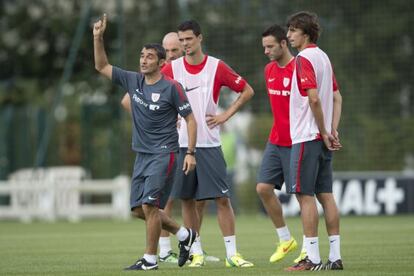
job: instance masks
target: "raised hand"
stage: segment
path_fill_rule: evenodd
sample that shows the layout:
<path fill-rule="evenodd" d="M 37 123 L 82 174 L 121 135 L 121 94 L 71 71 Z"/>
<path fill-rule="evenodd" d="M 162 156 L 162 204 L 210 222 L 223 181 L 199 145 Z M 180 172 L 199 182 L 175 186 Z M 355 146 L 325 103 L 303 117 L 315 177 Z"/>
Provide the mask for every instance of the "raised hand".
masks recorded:
<path fill-rule="evenodd" d="M 103 14 L 103 18 L 94 23 L 93 30 L 93 35 L 95 36 L 102 37 L 105 31 L 107 22 L 107 18 L 106 14 Z"/>

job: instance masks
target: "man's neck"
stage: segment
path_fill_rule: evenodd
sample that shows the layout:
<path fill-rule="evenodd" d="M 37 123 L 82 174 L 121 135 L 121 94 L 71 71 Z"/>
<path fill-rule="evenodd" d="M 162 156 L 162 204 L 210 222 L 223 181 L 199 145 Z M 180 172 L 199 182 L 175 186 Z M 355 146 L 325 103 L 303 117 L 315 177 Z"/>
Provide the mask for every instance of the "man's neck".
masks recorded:
<path fill-rule="evenodd" d="M 153 73 L 148 74 L 144 74 L 145 79 L 145 83 L 148 85 L 152 85 L 158 82 L 162 77 L 162 75 L 160 71 L 159 70 Z"/>
<path fill-rule="evenodd" d="M 313 43 L 306 41 L 308 42 L 306 42 L 296 49 L 299 51 L 299 52 L 305 49 L 311 44 Z"/>
<path fill-rule="evenodd" d="M 288 53 L 284 54 L 281 59 L 276 61 L 279 66 L 280 67 L 284 67 L 291 61 L 293 57 L 290 53 L 289 51 Z"/>
<path fill-rule="evenodd" d="M 185 56 L 185 60 L 191 65 L 197 65 L 203 62 L 205 56 L 201 49 L 192 55 L 187 55 Z"/>

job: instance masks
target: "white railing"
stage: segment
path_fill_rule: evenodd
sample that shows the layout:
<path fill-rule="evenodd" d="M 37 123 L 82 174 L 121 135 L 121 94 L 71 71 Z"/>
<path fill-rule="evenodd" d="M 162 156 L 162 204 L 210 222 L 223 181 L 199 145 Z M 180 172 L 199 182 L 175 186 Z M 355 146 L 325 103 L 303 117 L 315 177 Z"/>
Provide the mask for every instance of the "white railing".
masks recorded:
<path fill-rule="evenodd" d="M 50 221 L 54 221 L 57 219 L 65 219 L 75 222 L 85 218 L 107 217 L 126 220 L 130 218 L 129 199 L 129 178 L 125 176 L 119 176 L 113 179 L 107 180 L 94 180 L 86 179 L 86 173 L 81 167 L 53 167 L 42 169 L 24 169 L 11 174 L 8 181 L 0 182 L 0 195 L 4 195 L 8 196 L 10 200 L 8 205 L 0 205 L 0 219 L 18 219 L 24 222 L 29 222 L 35 219 Z M 85 203 L 80 199 L 85 195 L 110 195 L 111 201 L 97 204 L 89 203 Z"/>

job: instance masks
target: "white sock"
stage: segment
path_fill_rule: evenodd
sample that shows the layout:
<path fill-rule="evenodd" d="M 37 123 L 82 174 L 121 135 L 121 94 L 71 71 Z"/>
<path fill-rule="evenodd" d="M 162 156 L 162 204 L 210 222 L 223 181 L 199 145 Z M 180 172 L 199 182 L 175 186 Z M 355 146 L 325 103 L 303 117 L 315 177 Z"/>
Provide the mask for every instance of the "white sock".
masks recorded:
<path fill-rule="evenodd" d="M 195 240 L 193 244 L 192 245 L 190 250 L 191 254 L 199 255 L 203 255 L 203 252 L 201 243 L 201 239 L 199 235 L 198 235 Z"/>
<path fill-rule="evenodd" d="M 224 241 L 225 245 L 227 258 L 229 258 L 237 254 L 236 245 L 236 236 L 234 235 L 231 236 L 228 236 L 224 237 Z"/>
<path fill-rule="evenodd" d="M 302 247 L 301 252 L 305 251 L 306 252 L 305 238 L 306 238 L 304 234 L 303 236 L 302 243 Z"/>
<path fill-rule="evenodd" d="M 283 226 L 285 227 L 278 228 L 276 229 L 277 231 L 278 236 L 280 241 L 282 242 L 283 241 L 289 241 L 291 239 L 291 235 L 287 226 Z"/>
<path fill-rule="evenodd" d="M 155 255 L 144 254 L 143 258 L 148 262 L 154 264 L 158 263 L 157 262 L 157 256 Z"/>
<path fill-rule="evenodd" d="M 332 262 L 337 261 L 335 260 L 341 259 L 340 250 L 340 236 L 338 235 L 331 235 L 333 236 L 329 236 L 330 251 L 329 252 L 329 260 Z"/>
<path fill-rule="evenodd" d="M 187 229 L 185 227 L 181 226 L 179 230 L 177 231 L 176 236 L 179 241 L 183 241 L 188 237 L 189 233 Z"/>
<path fill-rule="evenodd" d="M 318 237 L 306 237 L 305 240 L 306 247 L 308 258 L 315 264 L 319 264 L 321 261 L 319 250 L 319 248 Z"/>
<path fill-rule="evenodd" d="M 170 237 L 160 237 L 159 240 L 159 249 L 160 247 L 159 256 L 161 257 L 165 257 L 170 253 L 168 252 L 172 251 Z"/>

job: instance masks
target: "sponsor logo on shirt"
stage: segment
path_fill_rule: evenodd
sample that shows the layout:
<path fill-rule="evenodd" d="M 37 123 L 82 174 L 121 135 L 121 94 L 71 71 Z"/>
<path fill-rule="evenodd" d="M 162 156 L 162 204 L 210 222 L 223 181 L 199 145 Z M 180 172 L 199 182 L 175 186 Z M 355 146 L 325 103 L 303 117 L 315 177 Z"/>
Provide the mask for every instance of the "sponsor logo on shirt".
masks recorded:
<path fill-rule="evenodd" d="M 139 89 L 136 89 L 136 92 L 139 94 L 143 95 L 143 91 L 142 93 Z"/>
<path fill-rule="evenodd" d="M 161 107 L 158 105 L 150 104 L 149 107 L 150 110 L 155 111 L 159 109 Z"/>
<path fill-rule="evenodd" d="M 272 82 L 276 79 L 274 78 L 270 78 L 269 77 L 268 82 Z"/>
<path fill-rule="evenodd" d="M 179 109 L 180 111 L 190 108 L 190 104 L 188 103 L 185 104 L 181 106 L 179 106 Z"/>
<path fill-rule="evenodd" d="M 148 108 L 148 103 L 146 103 L 140 98 L 135 94 L 133 96 L 133 100 L 137 103 L 144 106 L 144 107 Z"/>
<path fill-rule="evenodd" d="M 268 89 L 269 94 L 272 95 L 284 96 L 288 96 L 290 95 L 290 91 L 288 90 L 280 90 Z"/>
<path fill-rule="evenodd" d="M 144 107 L 149 109 L 150 110 L 155 111 L 161 108 L 159 107 L 161 106 L 153 104 L 149 104 L 145 102 L 139 97 L 135 94 L 134 93 L 133 97 L 132 97 L 134 101 L 138 104 L 143 106 Z"/>

